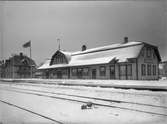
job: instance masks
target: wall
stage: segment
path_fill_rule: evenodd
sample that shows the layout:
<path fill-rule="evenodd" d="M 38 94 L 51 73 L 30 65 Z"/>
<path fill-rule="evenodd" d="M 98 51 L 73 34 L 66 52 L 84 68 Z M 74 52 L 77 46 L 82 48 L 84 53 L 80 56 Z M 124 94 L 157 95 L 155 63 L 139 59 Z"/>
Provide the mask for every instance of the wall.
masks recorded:
<path fill-rule="evenodd" d="M 138 60 L 138 79 L 141 80 L 154 80 L 158 79 L 158 68 L 159 64 L 158 59 L 156 55 L 153 47 L 146 45 L 142 48 L 142 49 L 139 55 Z M 144 76 L 142 75 L 141 68 L 142 64 L 145 64 L 146 66 L 146 75 Z M 148 75 L 147 72 L 147 64 L 151 64 L 151 75 Z M 147 50 L 148 46 L 151 50 L 151 57 L 147 57 Z M 153 75 L 152 66 L 152 65 L 156 65 L 156 75 Z M 156 56 L 153 56 L 154 55 Z"/>
<path fill-rule="evenodd" d="M 96 79 L 110 79 L 110 66 L 113 65 L 115 66 L 115 79 L 124 79 L 135 80 L 136 78 L 136 63 L 121 63 L 125 65 L 126 64 L 132 64 L 132 76 L 126 76 L 128 77 L 124 76 L 120 76 L 119 71 L 119 65 L 121 64 L 115 63 L 117 64 L 112 64 L 112 63 L 110 64 L 105 64 L 97 65 L 93 65 L 85 66 L 86 67 L 90 68 L 89 69 L 89 75 L 87 76 L 82 76 L 82 79 L 92 79 L 92 70 L 95 69 L 96 69 Z M 106 68 L 106 74 L 105 76 L 101 76 L 100 73 L 100 67 L 103 66 Z M 75 68 L 79 68 L 77 67 L 71 67 L 70 70 L 70 78 L 73 79 L 78 79 L 78 78 L 77 76 L 73 76 L 72 73 L 72 69 Z M 84 67 L 80 67 L 83 68 L 85 67 L 83 66 Z"/>
<path fill-rule="evenodd" d="M 133 59 L 133 62 L 128 62 L 118 63 L 114 66 L 116 66 L 116 79 L 127 80 L 136 80 L 137 79 L 136 72 L 136 63 Z M 133 65 L 132 66 L 132 75 L 120 75 L 120 65 L 125 65 L 125 66 L 129 64 Z"/>

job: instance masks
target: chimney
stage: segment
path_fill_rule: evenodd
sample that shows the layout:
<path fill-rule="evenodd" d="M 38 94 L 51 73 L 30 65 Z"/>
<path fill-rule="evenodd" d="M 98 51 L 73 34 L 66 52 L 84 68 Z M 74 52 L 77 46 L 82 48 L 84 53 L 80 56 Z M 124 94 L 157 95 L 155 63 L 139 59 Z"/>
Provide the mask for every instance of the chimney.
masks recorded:
<path fill-rule="evenodd" d="M 124 45 L 126 43 L 128 43 L 128 37 L 124 37 L 124 43 L 123 41 Z"/>
<path fill-rule="evenodd" d="M 82 51 L 85 51 L 87 49 L 86 45 L 83 45 L 82 47 Z"/>

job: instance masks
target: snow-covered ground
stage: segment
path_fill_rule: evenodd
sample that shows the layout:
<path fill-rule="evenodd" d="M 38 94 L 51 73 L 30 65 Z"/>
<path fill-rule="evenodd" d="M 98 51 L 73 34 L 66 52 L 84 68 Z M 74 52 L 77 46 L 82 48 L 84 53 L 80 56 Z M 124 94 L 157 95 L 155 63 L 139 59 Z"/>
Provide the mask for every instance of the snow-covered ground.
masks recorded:
<path fill-rule="evenodd" d="M 30 113 L 15 107 L 13 107 L 3 103 L 0 103 L 0 124 L 43 124 L 41 123 L 45 124 L 43 123 L 48 124 L 52 124 L 53 122 L 49 120 L 42 117 L 40 117 L 36 115 Z"/>
<path fill-rule="evenodd" d="M 73 85 L 84 85 L 95 86 L 112 87 L 130 88 L 149 89 L 160 89 L 167 90 L 167 80 L 86 80 L 81 80 L 75 79 L 77 80 L 71 79 L 4 79 L 4 81 L 8 81 L 23 82 L 40 83 L 47 83 L 52 84 L 50 83 L 56 84 Z M 3 80 L 2 78 L 1 80 Z"/>
<path fill-rule="evenodd" d="M 163 91 L 152 91 L 142 90 L 126 89 L 105 88 L 95 87 L 73 86 L 68 86 L 56 85 L 52 83 L 48 84 L 40 83 L 26 83 L 24 80 L 23 83 L 0 83 L 0 100 L 2 100 L 24 108 L 58 121 L 63 123 L 76 124 L 126 124 L 167 124 L 167 92 Z M 8 124 L 13 124 L 12 121 L 19 124 L 31 122 L 32 123 L 56 123 L 52 121 L 45 118 L 40 117 L 23 111 L 10 106 L 0 102 L 0 122 Z M 114 106 L 112 107 L 95 105 L 91 109 L 81 110 L 82 102 L 71 101 L 60 99 L 53 98 L 55 97 L 73 99 L 83 101 L 88 101 L 105 105 Z M 87 97 L 92 97 L 102 99 L 124 101 L 119 103 L 92 99 L 90 99 Z M 45 80 L 38 80 L 38 82 L 45 82 Z M 48 82 L 55 82 L 55 80 L 48 80 Z M 167 86 L 165 82 L 161 81 L 162 84 Z M 74 96 L 83 96 L 87 98 L 76 97 Z M 145 81 L 147 85 L 151 85 L 149 82 Z M 149 81 L 151 82 L 155 82 L 156 86 L 158 81 Z M 121 83 L 127 81 L 119 81 L 118 84 Z M 35 95 L 35 93 L 39 94 L 41 95 Z M 83 83 L 84 79 L 80 82 Z M 61 84 L 62 82 L 65 80 L 61 80 Z M 52 97 L 46 97 L 50 95 Z M 135 83 L 139 81 L 134 81 Z M 5 117 L 9 114 L 9 116 Z M 126 108 L 128 109 L 121 109 Z"/>

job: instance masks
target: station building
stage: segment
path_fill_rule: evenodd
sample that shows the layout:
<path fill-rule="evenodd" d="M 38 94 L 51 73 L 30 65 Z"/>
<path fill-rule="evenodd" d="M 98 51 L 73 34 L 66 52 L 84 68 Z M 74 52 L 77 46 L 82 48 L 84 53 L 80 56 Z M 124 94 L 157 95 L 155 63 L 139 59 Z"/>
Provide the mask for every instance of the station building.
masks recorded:
<path fill-rule="evenodd" d="M 158 47 L 144 42 L 138 41 L 133 41 L 129 42 L 127 37 L 125 37 L 124 42 L 101 47 L 94 48 L 90 49 L 86 49 L 85 45 L 82 46 L 82 50 L 77 52 L 70 52 L 59 50 L 56 51 L 51 58 L 51 59 L 46 61 L 43 65 L 38 68 L 42 73 L 43 78 L 64 79 L 109 79 L 132 80 L 157 80 L 158 78 L 158 69 L 159 63 L 161 60 L 160 53 L 159 55 Z"/>

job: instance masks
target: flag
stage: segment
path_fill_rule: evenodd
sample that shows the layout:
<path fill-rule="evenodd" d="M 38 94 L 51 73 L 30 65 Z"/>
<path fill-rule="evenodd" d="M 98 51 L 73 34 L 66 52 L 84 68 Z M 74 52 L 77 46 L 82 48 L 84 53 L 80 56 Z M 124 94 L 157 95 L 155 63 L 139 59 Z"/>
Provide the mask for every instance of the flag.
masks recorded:
<path fill-rule="evenodd" d="M 31 41 L 26 42 L 24 45 L 23 43 L 23 48 L 26 48 L 31 46 Z"/>

